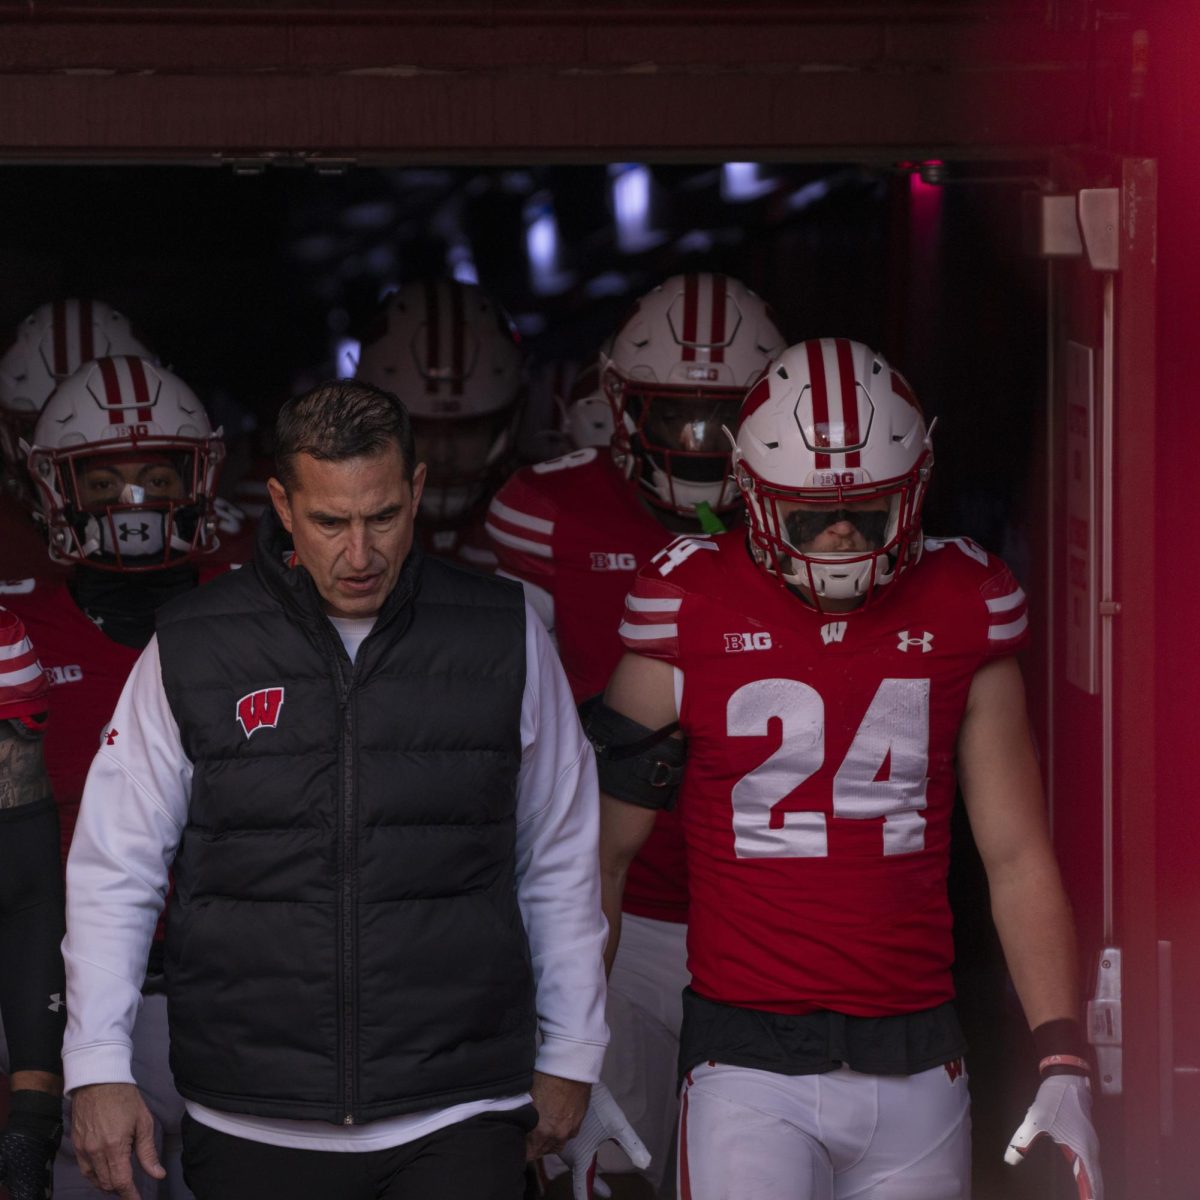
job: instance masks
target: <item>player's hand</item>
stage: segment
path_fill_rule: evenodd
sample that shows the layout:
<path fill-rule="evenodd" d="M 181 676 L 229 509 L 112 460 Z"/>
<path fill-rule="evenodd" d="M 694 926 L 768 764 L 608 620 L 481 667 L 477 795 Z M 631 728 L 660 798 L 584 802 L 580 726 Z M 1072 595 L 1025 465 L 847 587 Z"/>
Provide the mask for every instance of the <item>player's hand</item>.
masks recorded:
<path fill-rule="evenodd" d="M 1043 1079 L 1024 1121 L 1012 1138 L 1004 1159 L 1010 1164 L 1020 1163 L 1032 1144 L 1044 1135 L 1057 1144 L 1071 1165 L 1078 1188 L 1079 1200 L 1103 1200 L 1103 1184 L 1099 1160 L 1099 1142 L 1091 1120 L 1092 1100 L 1088 1078 L 1082 1075 L 1060 1074 Z"/>
<path fill-rule="evenodd" d="M 638 1168 L 645 1168 L 651 1162 L 651 1155 L 626 1118 L 607 1087 L 598 1081 L 592 1088 L 590 1103 L 578 1133 L 558 1153 L 572 1171 L 573 1194 L 574 1200 L 591 1200 L 597 1150 L 605 1141 L 614 1140 Z"/>
<path fill-rule="evenodd" d="M 62 1136 L 61 1100 L 57 1096 L 42 1092 L 15 1090 L 11 1097 L 9 1126 L 0 1132 L 0 1183 L 6 1187 L 11 1200 L 48 1200 L 52 1196 L 53 1164 Z"/>
<path fill-rule="evenodd" d="M 139 1200 L 133 1177 L 131 1151 L 135 1154 L 142 1169 L 154 1179 L 164 1179 L 166 1173 L 159 1160 L 155 1146 L 153 1120 L 135 1085 L 123 1083 L 103 1083 L 78 1088 L 72 1094 L 71 1138 L 80 1170 L 89 1181 L 104 1191 L 114 1193 L 122 1200 Z"/>
<path fill-rule="evenodd" d="M 531 1092 L 532 1102 L 538 1114 L 538 1125 L 526 1136 L 526 1160 L 533 1160 L 546 1154 L 559 1153 L 568 1140 L 577 1132 L 586 1112 L 591 1085 L 535 1071 Z"/>

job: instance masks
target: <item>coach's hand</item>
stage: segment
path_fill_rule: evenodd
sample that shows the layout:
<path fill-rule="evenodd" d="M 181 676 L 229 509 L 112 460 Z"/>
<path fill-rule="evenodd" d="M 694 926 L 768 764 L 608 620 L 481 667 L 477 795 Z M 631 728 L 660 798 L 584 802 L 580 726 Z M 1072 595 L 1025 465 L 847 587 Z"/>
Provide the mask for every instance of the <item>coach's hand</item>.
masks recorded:
<path fill-rule="evenodd" d="M 74 1090 L 71 1096 L 71 1139 L 81 1173 L 103 1191 L 114 1193 L 122 1200 L 140 1200 L 134 1184 L 131 1151 L 135 1154 L 143 1170 L 154 1179 L 164 1179 L 166 1173 L 159 1160 L 154 1142 L 153 1120 L 135 1085 L 123 1083 L 104 1083 L 84 1086 Z"/>
<path fill-rule="evenodd" d="M 586 1115 L 578 1132 L 559 1153 L 572 1171 L 573 1191 L 574 1200 L 591 1200 L 596 1156 L 599 1147 L 607 1140 L 615 1141 L 638 1169 L 649 1166 L 651 1155 L 632 1127 L 606 1086 L 599 1081 L 593 1087 Z"/>
<path fill-rule="evenodd" d="M 531 1090 L 532 1102 L 538 1114 L 538 1124 L 527 1136 L 527 1160 L 534 1160 L 546 1154 L 560 1152 L 566 1143 L 579 1129 L 587 1109 L 591 1085 L 535 1071 Z"/>

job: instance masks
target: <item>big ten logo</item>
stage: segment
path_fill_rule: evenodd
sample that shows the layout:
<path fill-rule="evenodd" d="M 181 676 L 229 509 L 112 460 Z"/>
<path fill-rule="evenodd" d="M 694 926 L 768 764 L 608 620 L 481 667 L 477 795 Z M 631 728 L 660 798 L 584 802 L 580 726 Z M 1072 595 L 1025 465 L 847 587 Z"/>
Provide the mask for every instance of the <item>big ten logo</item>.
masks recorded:
<path fill-rule="evenodd" d="M 629 572 L 637 570 L 637 562 L 635 556 L 631 553 L 590 552 L 590 567 L 592 571 L 622 571 Z"/>
<path fill-rule="evenodd" d="M 145 424 L 126 425 L 112 425 L 106 432 L 106 436 L 110 439 L 115 440 L 135 438 L 145 438 L 150 436 L 149 426 Z"/>
<path fill-rule="evenodd" d="M 66 665 L 64 666 L 50 666 L 44 667 L 44 673 L 51 685 L 59 685 L 77 682 L 81 681 L 84 676 L 80 665 Z"/>
<path fill-rule="evenodd" d="M 772 642 L 771 633 L 764 631 L 759 632 L 729 633 L 724 634 L 724 648 L 726 653 L 731 653 L 768 650 L 772 648 Z"/>
<path fill-rule="evenodd" d="M 689 381 L 708 382 L 714 382 L 719 380 L 720 376 L 719 370 L 715 367 L 707 366 L 689 366 L 686 370 L 686 377 Z"/>
<path fill-rule="evenodd" d="M 830 488 L 855 485 L 861 481 L 861 471 L 814 471 L 810 477 L 808 487 L 826 487 Z"/>

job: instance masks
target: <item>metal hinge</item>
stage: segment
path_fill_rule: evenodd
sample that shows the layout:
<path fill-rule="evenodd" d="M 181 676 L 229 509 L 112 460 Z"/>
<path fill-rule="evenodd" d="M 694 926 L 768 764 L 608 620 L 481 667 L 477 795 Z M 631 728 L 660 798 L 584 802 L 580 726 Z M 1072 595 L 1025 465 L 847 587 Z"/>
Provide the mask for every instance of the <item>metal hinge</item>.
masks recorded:
<path fill-rule="evenodd" d="M 1087 1007 L 1088 1037 L 1096 1056 L 1100 1093 L 1107 1096 L 1122 1095 L 1122 1058 L 1123 1052 L 1121 950 L 1116 947 L 1108 947 L 1102 950 L 1097 970 L 1095 992 Z"/>

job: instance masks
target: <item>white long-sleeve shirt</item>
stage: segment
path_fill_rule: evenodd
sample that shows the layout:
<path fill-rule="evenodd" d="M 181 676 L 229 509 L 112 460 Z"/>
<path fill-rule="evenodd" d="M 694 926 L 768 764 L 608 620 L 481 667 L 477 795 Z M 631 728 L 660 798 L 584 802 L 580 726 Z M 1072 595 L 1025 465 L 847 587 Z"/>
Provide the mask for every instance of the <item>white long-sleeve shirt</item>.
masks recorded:
<path fill-rule="evenodd" d="M 147 953 L 168 887 L 168 872 L 186 823 L 192 771 L 163 687 L 157 642 L 153 639 L 134 666 L 89 773 L 67 866 L 67 934 L 62 946 L 67 972 L 68 1021 L 63 1056 L 66 1090 L 100 1082 L 131 1082 L 131 1032 L 138 1011 Z M 600 908 L 598 870 L 598 800 L 594 759 L 577 720 L 568 684 L 542 623 L 526 605 L 526 679 L 520 722 L 522 751 L 516 817 L 516 892 L 531 950 L 540 1038 L 535 1067 L 541 1072 L 591 1083 L 598 1079 L 608 1034 L 604 1019 L 605 988 L 602 955 L 607 930 Z M 529 1101 L 526 1094 L 472 1102 L 345 1127 L 322 1122 L 270 1119 L 218 1111 L 188 1101 L 192 1118 L 234 1135 L 279 1145 L 332 1150 L 374 1150 L 402 1144 L 489 1109 L 517 1107 Z M 352 660 L 373 621 L 333 621 Z"/>

